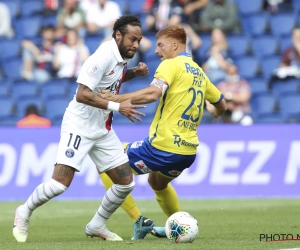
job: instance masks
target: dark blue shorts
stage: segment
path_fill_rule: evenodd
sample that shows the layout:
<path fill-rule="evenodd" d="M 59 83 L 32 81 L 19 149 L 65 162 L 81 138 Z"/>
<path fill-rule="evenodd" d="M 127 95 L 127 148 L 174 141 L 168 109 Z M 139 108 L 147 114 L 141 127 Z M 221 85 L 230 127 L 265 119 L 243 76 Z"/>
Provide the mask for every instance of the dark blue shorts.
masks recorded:
<path fill-rule="evenodd" d="M 197 155 L 181 155 L 162 151 L 151 146 L 147 138 L 143 141 L 139 141 L 132 143 L 128 144 L 127 148 L 127 152 L 129 159 L 130 165 L 133 169 L 138 175 L 145 174 L 152 172 L 160 172 L 164 175 L 169 177 L 174 178 L 180 175 L 183 170 L 190 167 L 193 163 Z"/>

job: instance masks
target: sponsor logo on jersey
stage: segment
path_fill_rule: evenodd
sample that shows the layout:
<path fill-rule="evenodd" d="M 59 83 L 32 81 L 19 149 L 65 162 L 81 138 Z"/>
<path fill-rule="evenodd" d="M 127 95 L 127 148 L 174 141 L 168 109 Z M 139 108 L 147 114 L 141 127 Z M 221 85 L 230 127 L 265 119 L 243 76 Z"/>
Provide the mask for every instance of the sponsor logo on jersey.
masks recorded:
<path fill-rule="evenodd" d="M 141 160 L 138 161 L 133 164 L 143 173 L 148 173 L 153 171 L 147 167 L 145 163 Z"/>
<path fill-rule="evenodd" d="M 176 170 L 172 170 L 168 172 L 170 175 L 174 176 L 178 176 L 182 173 L 181 172 Z"/>
<path fill-rule="evenodd" d="M 137 148 L 141 146 L 142 146 L 142 145 L 144 141 L 137 141 L 133 143 L 132 143 L 130 148 Z"/>
<path fill-rule="evenodd" d="M 94 64 L 92 65 L 90 65 L 87 70 L 88 75 L 91 77 L 97 78 L 100 73 L 100 67 L 98 65 Z"/>
<path fill-rule="evenodd" d="M 75 153 L 74 154 L 74 150 L 69 148 L 69 149 L 66 150 L 65 154 L 68 158 L 72 158 L 73 157 Z"/>
<path fill-rule="evenodd" d="M 182 146 L 180 145 L 185 146 L 191 147 L 198 148 L 196 147 L 200 144 L 199 143 L 191 142 L 185 141 L 187 140 L 182 140 L 180 136 L 178 135 L 173 134 L 175 135 L 173 135 L 174 139 L 174 144 L 177 144 L 178 147 Z"/>

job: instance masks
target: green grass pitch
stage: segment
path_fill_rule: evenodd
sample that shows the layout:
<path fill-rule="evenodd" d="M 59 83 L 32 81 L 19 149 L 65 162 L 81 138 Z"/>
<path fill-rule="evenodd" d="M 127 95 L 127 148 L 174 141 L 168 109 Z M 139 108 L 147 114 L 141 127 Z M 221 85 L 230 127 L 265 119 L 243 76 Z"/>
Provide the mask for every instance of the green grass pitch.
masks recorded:
<path fill-rule="evenodd" d="M 180 200 L 181 210 L 190 212 L 197 218 L 199 225 L 199 235 L 193 243 L 187 243 L 175 244 L 164 238 L 157 238 L 149 234 L 144 240 L 130 241 L 133 231 L 132 222 L 122 209 L 118 209 L 106 224 L 110 230 L 120 235 L 125 240 L 121 242 L 107 242 L 97 238 L 87 238 L 84 233 L 84 228 L 99 207 L 100 201 L 52 201 L 36 210 L 31 218 L 27 243 L 17 243 L 12 235 L 12 230 L 15 208 L 22 202 L 0 202 L 0 250 L 14 250 L 18 249 L 27 250 L 82 250 L 96 249 L 123 250 L 162 250 L 169 249 L 180 250 L 184 249 L 197 250 L 229 250 L 300 249 L 300 240 L 273 242 L 260 241 L 260 234 L 291 234 L 295 237 L 300 234 L 300 199 L 261 199 L 211 200 L 199 199 L 197 200 Z M 157 225 L 163 225 L 167 218 L 162 212 L 155 200 L 138 200 L 137 204 L 145 216 L 154 220 Z"/>

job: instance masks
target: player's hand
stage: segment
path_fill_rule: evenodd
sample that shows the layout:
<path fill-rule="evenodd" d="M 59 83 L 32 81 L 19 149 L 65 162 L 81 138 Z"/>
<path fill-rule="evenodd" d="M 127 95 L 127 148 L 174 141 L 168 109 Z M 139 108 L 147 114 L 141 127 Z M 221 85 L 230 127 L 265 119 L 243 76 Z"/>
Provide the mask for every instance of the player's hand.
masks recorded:
<path fill-rule="evenodd" d="M 149 73 L 148 67 L 145 63 L 141 62 L 133 69 L 133 73 L 137 76 L 147 76 Z"/>
<path fill-rule="evenodd" d="M 136 115 L 143 116 L 144 118 L 145 114 L 138 111 L 135 109 L 144 108 L 147 106 L 139 105 L 132 105 L 131 102 L 132 98 L 131 98 L 127 100 L 121 103 L 120 102 L 119 113 L 120 113 L 125 116 L 130 120 L 133 122 L 138 121 L 143 121 Z"/>
<path fill-rule="evenodd" d="M 214 105 L 212 105 L 209 101 L 205 100 L 206 106 L 207 111 L 213 116 L 216 118 L 218 117 L 216 113 L 216 109 L 215 109 Z"/>
<path fill-rule="evenodd" d="M 109 91 L 111 90 L 105 89 L 104 89 L 100 92 L 102 93 L 97 94 L 102 98 L 110 101 L 114 101 L 116 100 L 116 96 Z"/>

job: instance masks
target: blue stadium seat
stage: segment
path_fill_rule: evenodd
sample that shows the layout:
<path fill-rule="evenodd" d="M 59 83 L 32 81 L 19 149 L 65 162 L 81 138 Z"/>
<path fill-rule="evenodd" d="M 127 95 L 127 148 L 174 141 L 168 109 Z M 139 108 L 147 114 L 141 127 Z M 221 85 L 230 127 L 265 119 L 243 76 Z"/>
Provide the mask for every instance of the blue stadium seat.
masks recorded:
<path fill-rule="evenodd" d="M 62 84 L 59 82 L 48 82 L 41 86 L 40 91 L 40 96 L 45 100 L 43 101 L 47 101 L 54 97 L 61 96 L 63 97 L 64 95 L 67 99 L 67 95 L 69 94 L 69 85 L 63 84 Z"/>
<path fill-rule="evenodd" d="M 298 11 L 300 10 L 300 0 L 292 0 L 292 3 L 295 10 Z"/>
<path fill-rule="evenodd" d="M 85 39 L 85 45 L 88 47 L 90 54 L 93 54 L 97 49 L 100 45 L 101 41 L 105 38 L 104 37 L 103 35 L 98 35 L 96 36 L 87 36 Z"/>
<path fill-rule="evenodd" d="M 286 36 L 288 37 L 281 37 L 279 41 L 280 45 L 280 49 L 281 53 L 285 53 L 284 52 L 288 47 L 292 46 L 292 40 L 290 36 Z"/>
<path fill-rule="evenodd" d="M 48 26 L 52 26 L 56 27 L 57 25 L 57 19 L 56 15 L 53 15 L 49 16 L 43 17 L 42 21 L 42 25 L 43 27 Z"/>
<path fill-rule="evenodd" d="M 0 98 L 10 96 L 11 92 L 11 88 L 10 84 L 2 83 L 0 83 Z"/>
<path fill-rule="evenodd" d="M 253 0 L 249 1 L 241 0 L 237 0 L 237 6 L 240 13 L 240 14 L 245 15 L 247 15 L 255 13 L 262 11 L 263 4 L 263 0 Z"/>
<path fill-rule="evenodd" d="M 138 15 L 138 16 L 142 14 L 143 12 L 144 1 L 138 0 L 130 0 L 129 3 L 128 7 L 128 11 L 129 13 L 134 15 Z"/>
<path fill-rule="evenodd" d="M 227 40 L 229 45 L 230 53 L 233 57 L 242 56 L 248 54 L 250 46 L 250 44 L 248 38 L 245 36 L 237 36 L 233 35 L 229 36 L 228 35 Z"/>
<path fill-rule="evenodd" d="M 257 95 L 253 96 L 251 100 L 251 104 L 253 115 L 254 117 L 259 116 L 261 116 L 267 114 L 274 114 L 276 110 L 277 100 L 275 96 L 271 93 L 264 93 Z"/>
<path fill-rule="evenodd" d="M 143 88 L 145 88 L 149 87 L 150 83 L 152 83 L 148 80 L 150 79 L 145 78 L 143 79 L 137 79 L 133 81 L 132 80 L 127 83 L 124 84 L 124 85 L 126 84 L 126 91 L 129 92 L 133 92 L 139 90 Z M 138 80 L 140 81 L 137 81 Z"/>
<path fill-rule="evenodd" d="M 34 17 L 22 17 L 15 20 L 15 26 L 16 36 L 23 39 L 26 38 L 28 39 L 33 38 L 38 36 L 39 32 L 41 27 L 42 21 L 41 17 L 37 16 L 32 16 Z"/>
<path fill-rule="evenodd" d="M 271 56 L 273 57 L 264 58 L 261 62 L 261 68 L 262 74 L 265 79 L 269 79 L 273 73 L 274 70 L 279 67 L 281 59 L 280 56 Z"/>
<path fill-rule="evenodd" d="M 285 117 L 287 122 L 300 122 L 300 93 L 287 93 L 289 94 L 285 94 L 279 98 L 279 109 L 281 114 Z"/>
<path fill-rule="evenodd" d="M 69 86 L 69 96 L 73 98 L 73 97 L 76 93 L 76 92 L 78 85 L 77 83 L 71 83 Z"/>
<path fill-rule="evenodd" d="M 38 98 L 39 91 L 39 87 L 37 83 L 33 82 L 22 81 L 18 82 L 17 82 L 12 85 L 12 96 L 16 102 L 19 100 L 29 96 L 30 97 L 36 97 Z"/>
<path fill-rule="evenodd" d="M 157 68 L 161 62 L 160 57 L 159 59 L 158 55 L 156 59 L 153 58 L 151 61 L 147 61 L 147 65 L 149 70 L 149 74 L 147 78 L 152 80 L 154 76 L 155 72 Z M 150 82 L 149 83 L 150 85 Z"/>
<path fill-rule="evenodd" d="M 146 64 L 150 61 L 154 59 L 160 58 L 155 54 L 156 47 L 156 43 L 157 41 L 155 35 L 156 34 L 151 34 L 149 33 L 145 36 L 151 41 L 151 45 L 150 49 L 145 52 L 144 51 L 143 58 L 143 59 Z"/>
<path fill-rule="evenodd" d="M 65 98 L 66 97 L 57 97 L 49 100 L 45 103 L 45 116 L 49 118 L 52 122 L 52 120 L 62 119 L 63 116 L 67 107 L 69 104 L 70 100 Z"/>
<path fill-rule="evenodd" d="M 2 0 L 1 2 L 5 3 L 7 6 L 10 12 L 11 18 L 12 20 L 16 18 L 18 15 L 20 11 L 20 5 L 18 0 Z"/>
<path fill-rule="evenodd" d="M 21 14 L 23 17 L 28 16 L 36 15 L 37 14 L 41 14 L 44 8 L 44 2 L 42 1 L 38 1 L 31 0 L 27 1 L 21 1 Z"/>
<path fill-rule="evenodd" d="M 276 36 L 290 36 L 292 32 L 292 31 L 296 24 L 296 20 L 295 16 L 291 13 L 284 13 L 282 14 L 277 14 L 270 17 L 270 25 L 271 33 Z"/>
<path fill-rule="evenodd" d="M 35 105 L 37 107 L 39 114 L 43 114 L 44 110 L 44 104 L 42 100 L 40 98 L 31 96 L 28 96 L 21 99 L 16 102 L 17 110 L 17 114 L 19 118 L 23 118 L 25 115 L 27 107 L 31 105 Z"/>
<path fill-rule="evenodd" d="M 10 115 L 6 116 L 1 116 L 0 119 L 0 126 L 8 126 L 6 127 L 11 126 L 9 127 L 13 126 L 16 126 L 16 124 L 20 118 L 18 116 L 14 115 Z"/>
<path fill-rule="evenodd" d="M 299 91 L 299 87 L 297 82 L 295 81 L 277 81 L 272 84 L 272 91 L 274 94 L 278 99 L 283 95 L 287 93 L 294 93 Z"/>
<path fill-rule="evenodd" d="M 246 31 L 248 34 L 249 35 L 254 36 L 261 35 L 265 34 L 268 26 L 269 20 L 269 15 L 265 13 L 257 13 L 259 14 L 254 14 L 247 17 L 245 21 L 246 23 Z"/>
<path fill-rule="evenodd" d="M 279 46 L 278 45 L 277 39 L 273 36 L 258 36 L 260 37 L 255 37 L 252 41 L 252 51 L 255 56 L 260 58 L 268 56 L 276 55 L 278 51 Z"/>
<path fill-rule="evenodd" d="M 267 80 L 266 80 L 262 78 L 252 78 L 254 79 L 249 79 L 248 81 L 251 88 L 252 94 L 252 96 L 259 94 L 266 93 L 269 91 L 268 88 L 268 84 Z"/>
<path fill-rule="evenodd" d="M 22 63 L 21 58 L 15 57 L 17 58 L 13 58 L 5 62 L 2 67 L 3 67 L 4 76 L 9 79 L 13 80 L 16 79 L 20 79 L 20 74 L 22 66 Z"/>
<path fill-rule="evenodd" d="M 16 57 L 19 55 L 20 51 L 20 41 L 16 39 L 3 39 L 5 40 L 0 40 L 0 60 L 4 61 L 5 60 L 12 57 Z"/>
<path fill-rule="evenodd" d="M 236 64 L 239 70 L 241 77 L 246 78 L 252 78 L 256 77 L 257 74 L 259 69 L 259 62 L 257 58 L 253 56 L 246 56 L 239 58 L 236 60 Z"/>
<path fill-rule="evenodd" d="M 1 97 L 0 100 L 0 117 L 12 115 L 14 110 L 14 104 L 15 104 L 13 99 L 10 97 Z M 1 121 L 1 117 L 0 119 Z"/>
<path fill-rule="evenodd" d="M 270 114 L 265 114 L 261 116 L 254 117 L 254 123 L 265 124 L 277 124 L 284 123 L 285 121 L 284 117 L 279 113 L 272 113 Z"/>
<path fill-rule="evenodd" d="M 122 14 L 124 15 L 127 11 L 128 5 L 127 7 L 128 3 L 127 0 L 112 0 L 112 1 L 117 3 L 120 7 Z"/>
<path fill-rule="evenodd" d="M 197 59 L 202 63 L 205 61 L 206 57 L 206 55 L 211 45 L 211 37 L 208 35 L 203 35 L 199 34 L 200 38 L 201 36 L 202 43 L 201 47 L 196 52 Z"/>

